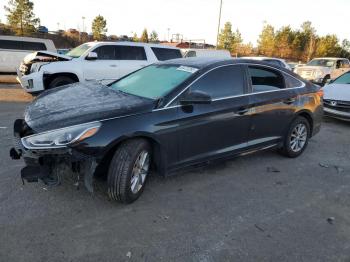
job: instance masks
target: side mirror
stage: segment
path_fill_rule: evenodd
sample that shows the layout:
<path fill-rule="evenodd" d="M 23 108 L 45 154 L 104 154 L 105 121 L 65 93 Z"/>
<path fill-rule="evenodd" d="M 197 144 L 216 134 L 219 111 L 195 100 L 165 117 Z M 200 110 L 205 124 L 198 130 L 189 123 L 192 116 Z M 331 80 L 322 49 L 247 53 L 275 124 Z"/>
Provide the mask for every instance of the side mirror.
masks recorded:
<path fill-rule="evenodd" d="M 334 81 L 332 79 L 327 79 L 326 84 L 330 84 Z"/>
<path fill-rule="evenodd" d="M 181 106 L 182 105 L 201 104 L 210 104 L 212 101 L 211 96 L 206 93 L 199 91 L 195 91 L 191 92 L 191 91 L 185 95 L 180 101 Z"/>
<path fill-rule="evenodd" d="M 96 52 L 89 52 L 86 57 L 85 59 L 88 60 L 97 60 L 98 56 Z"/>

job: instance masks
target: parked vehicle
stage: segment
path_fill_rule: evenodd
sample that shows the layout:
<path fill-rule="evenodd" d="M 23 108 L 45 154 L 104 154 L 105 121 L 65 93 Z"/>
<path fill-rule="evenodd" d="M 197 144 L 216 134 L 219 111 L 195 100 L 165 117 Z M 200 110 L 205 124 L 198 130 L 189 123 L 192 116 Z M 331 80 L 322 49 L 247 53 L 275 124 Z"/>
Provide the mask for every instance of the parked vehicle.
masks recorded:
<path fill-rule="evenodd" d="M 28 55 L 24 60 L 18 73 L 18 80 L 23 88 L 28 92 L 33 93 L 76 82 L 84 82 L 93 80 L 100 81 L 104 84 L 109 83 L 145 66 L 155 62 L 182 57 L 180 49 L 154 44 L 150 44 L 130 42 L 90 42 L 81 45 L 71 50 L 65 55 L 61 55 L 48 52 L 38 52 Z"/>
<path fill-rule="evenodd" d="M 347 72 L 342 75 L 331 82 L 323 88 L 324 92 L 324 111 L 326 115 L 336 118 L 344 120 L 350 121 L 350 72 Z"/>
<path fill-rule="evenodd" d="M 293 72 L 296 68 L 297 68 L 301 66 L 302 66 L 306 65 L 301 63 L 302 62 L 295 63 L 297 62 L 287 62 Z"/>
<path fill-rule="evenodd" d="M 263 61 L 272 65 L 277 66 L 290 70 L 292 70 L 290 66 L 288 64 L 284 59 L 269 57 L 241 57 L 244 59 L 250 59 L 254 60 Z"/>
<path fill-rule="evenodd" d="M 295 74 L 296 73 L 305 79 L 313 82 L 322 86 L 326 84 L 328 80 L 334 79 L 346 72 L 350 70 L 350 63 L 348 59 L 342 58 L 325 58 L 316 58 L 312 60 L 304 66 L 299 67 L 295 70 Z"/>
<path fill-rule="evenodd" d="M 23 180 L 35 181 L 39 178 L 47 182 L 57 184 L 62 174 L 67 174 L 71 170 L 78 178 L 83 177 L 88 190 L 93 191 L 92 183 L 94 175 L 105 176 L 107 180 L 109 197 L 114 200 L 129 203 L 137 199 L 143 191 L 147 177 L 152 169 L 161 175 L 166 175 L 179 169 L 217 159 L 225 158 L 269 148 L 278 148 L 281 153 L 288 157 L 297 157 L 305 150 L 309 139 L 320 130 L 322 115 L 322 93 L 319 87 L 303 80 L 292 72 L 266 63 L 251 60 L 231 59 L 186 58 L 172 60 L 151 65 L 126 76 L 108 86 L 92 82 L 71 84 L 43 93 L 26 108 L 24 120 L 15 120 L 14 131 L 17 143 L 10 153 L 13 159 L 23 157 L 27 165 L 21 172 Z"/>
<path fill-rule="evenodd" d="M 19 66 L 24 57 L 34 51 L 43 51 L 43 50 L 52 52 L 56 52 L 56 49 L 52 40 L 48 39 L 43 39 L 27 37 L 9 36 L 4 36 L 0 35 L 0 73 L 16 73 L 16 70 Z"/>
<path fill-rule="evenodd" d="M 71 50 L 69 49 L 57 49 L 57 53 L 60 54 L 65 55 Z"/>
<path fill-rule="evenodd" d="M 226 58 L 231 58 L 231 55 L 229 51 L 227 50 L 223 50 L 205 49 L 182 49 L 181 52 L 182 50 L 183 57 L 187 58 L 190 57 L 207 57 Z"/>

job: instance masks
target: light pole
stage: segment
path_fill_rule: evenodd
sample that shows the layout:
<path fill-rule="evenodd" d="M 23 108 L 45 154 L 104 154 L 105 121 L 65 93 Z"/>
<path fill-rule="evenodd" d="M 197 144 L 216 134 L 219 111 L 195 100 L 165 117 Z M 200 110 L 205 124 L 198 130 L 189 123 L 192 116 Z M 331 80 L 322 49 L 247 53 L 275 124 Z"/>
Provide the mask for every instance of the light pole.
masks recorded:
<path fill-rule="evenodd" d="M 85 18 L 83 15 L 82 20 L 83 24 L 82 29 L 83 32 L 85 32 Z"/>
<path fill-rule="evenodd" d="M 222 0 L 220 0 L 220 3 L 219 16 L 218 26 L 217 33 L 216 50 L 218 48 L 219 36 L 220 27 L 221 19 L 222 4 Z"/>

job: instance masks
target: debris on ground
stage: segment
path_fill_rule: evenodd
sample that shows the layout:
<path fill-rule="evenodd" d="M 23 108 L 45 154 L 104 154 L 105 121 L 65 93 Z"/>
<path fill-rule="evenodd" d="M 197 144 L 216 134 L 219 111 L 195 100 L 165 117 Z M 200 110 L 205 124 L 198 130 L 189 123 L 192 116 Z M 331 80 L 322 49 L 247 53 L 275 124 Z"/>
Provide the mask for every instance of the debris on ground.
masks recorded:
<path fill-rule="evenodd" d="M 334 166 L 338 174 L 342 173 L 344 170 L 343 168 L 338 166 Z"/>
<path fill-rule="evenodd" d="M 164 220 L 168 220 L 169 218 L 169 216 L 163 215 L 159 215 L 160 218 Z"/>
<path fill-rule="evenodd" d="M 281 181 L 276 181 L 275 184 L 278 185 L 282 185 L 285 184 Z"/>
<path fill-rule="evenodd" d="M 130 259 L 132 255 L 130 251 L 128 251 L 126 255 L 129 259 Z"/>
<path fill-rule="evenodd" d="M 320 166 L 324 168 L 329 168 L 329 165 L 324 163 L 319 163 L 319 167 Z"/>
<path fill-rule="evenodd" d="M 267 172 L 279 173 L 281 171 L 275 167 L 271 166 L 269 167 L 267 167 Z"/>
<path fill-rule="evenodd" d="M 329 224 L 333 224 L 335 219 L 334 217 L 329 217 L 328 219 L 327 217 L 327 221 Z"/>
<path fill-rule="evenodd" d="M 260 231 L 263 232 L 265 232 L 265 230 L 256 224 L 253 225 Z"/>

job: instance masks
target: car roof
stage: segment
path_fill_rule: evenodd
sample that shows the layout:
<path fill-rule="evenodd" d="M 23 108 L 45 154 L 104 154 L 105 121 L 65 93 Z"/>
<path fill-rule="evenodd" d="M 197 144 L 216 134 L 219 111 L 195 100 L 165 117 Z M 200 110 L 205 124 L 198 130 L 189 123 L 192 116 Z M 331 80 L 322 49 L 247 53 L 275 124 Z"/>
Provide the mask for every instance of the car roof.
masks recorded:
<path fill-rule="evenodd" d="M 161 62 L 158 62 L 157 64 L 186 66 L 193 67 L 200 69 L 202 69 L 208 67 L 213 67 L 222 65 L 233 64 L 249 63 L 258 64 L 264 65 L 269 67 L 273 67 L 281 71 L 281 67 L 277 67 L 266 62 L 258 60 L 250 59 L 236 58 L 232 58 L 200 57 L 192 57 L 190 58 L 181 58 L 169 60 Z"/>
<path fill-rule="evenodd" d="M 312 60 L 324 59 L 331 60 L 349 60 L 346 58 L 341 58 L 337 57 L 339 58 L 335 57 L 319 57 L 317 58 L 313 58 Z"/>
<path fill-rule="evenodd" d="M 240 57 L 243 59 L 259 60 L 275 60 L 284 61 L 284 59 L 273 57 Z"/>
<path fill-rule="evenodd" d="M 106 45 L 120 45 L 139 46 L 146 46 L 153 47 L 170 49 L 174 49 L 179 50 L 179 48 L 171 46 L 161 45 L 162 44 L 146 43 L 139 42 L 123 41 L 96 41 L 92 42 L 89 42 L 85 43 L 91 45 L 89 46 Z"/>

